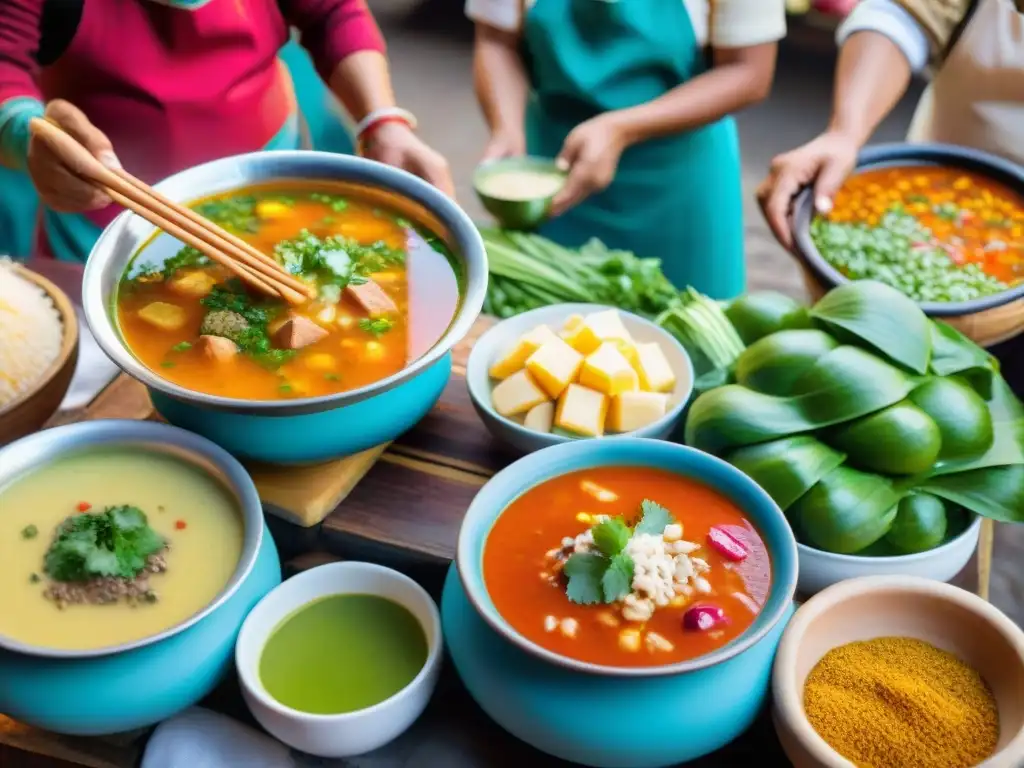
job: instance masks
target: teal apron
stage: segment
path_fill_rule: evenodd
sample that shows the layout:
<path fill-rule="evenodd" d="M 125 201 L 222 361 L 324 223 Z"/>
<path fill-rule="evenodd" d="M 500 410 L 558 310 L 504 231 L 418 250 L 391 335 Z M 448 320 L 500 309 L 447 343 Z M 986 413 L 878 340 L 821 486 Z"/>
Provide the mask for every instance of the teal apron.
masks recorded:
<path fill-rule="evenodd" d="M 291 41 L 281 51 L 281 57 L 292 75 L 297 101 L 304 125 L 309 134 L 307 145 L 322 151 L 351 154 L 354 146 L 337 101 L 317 73 L 306 51 L 296 41 Z M 0 253 L 23 259 L 32 254 L 39 207 L 39 199 L 26 173 L 0 166 Z M 62 214 L 45 209 L 43 213 L 50 249 L 61 260 L 84 261 L 101 230 L 83 216 Z M 297 123 L 289 121 L 264 149 L 291 149 L 301 146 Z"/>
<path fill-rule="evenodd" d="M 634 145 L 623 153 L 613 184 L 546 225 L 541 233 L 571 248 L 595 236 L 610 247 L 630 250 L 640 256 L 661 258 L 665 274 L 679 288 L 689 285 L 716 299 L 732 298 L 745 290 L 741 177 L 738 139 L 734 121 L 729 118 L 687 132 Z M 557 156 L 570 130 L 595 115 L 650 102 L 705 71 L 704 52 L 698 44 L 683 0 L 537 0 L 524 19 L 524 53 L 534 90 L 525 121 L 529 153 L 547 157 Z"/>

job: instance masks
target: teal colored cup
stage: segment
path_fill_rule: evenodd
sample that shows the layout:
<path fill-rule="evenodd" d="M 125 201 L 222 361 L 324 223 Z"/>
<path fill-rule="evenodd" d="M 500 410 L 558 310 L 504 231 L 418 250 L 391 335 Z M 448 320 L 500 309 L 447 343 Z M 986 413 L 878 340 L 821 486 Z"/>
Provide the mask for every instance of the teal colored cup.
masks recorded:
<path fill-rule="evenodd" d="M 511 171 L 540 171 L 565 178 L 565 172 L 559 169 L 553 160 L 537 157 L 524 156 L 501 159 L 483 163 L 474 172 L 473 183 L 474 189 L 482 205 L 497 221 L 502 228 L 515 230 L 530 231 L 536 229 L 546 222 L 550 216 L 551 203 L 557 191 L 550 194 L 532 199 L 507 199 L 490 194 L 483 188 L 492 177 Z"/>

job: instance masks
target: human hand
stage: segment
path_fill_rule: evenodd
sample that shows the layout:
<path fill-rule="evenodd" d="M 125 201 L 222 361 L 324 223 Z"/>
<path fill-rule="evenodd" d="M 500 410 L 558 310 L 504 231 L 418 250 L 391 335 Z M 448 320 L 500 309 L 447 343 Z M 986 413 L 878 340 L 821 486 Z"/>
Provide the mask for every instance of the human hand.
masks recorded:
<path fill-rule="evenodd" d="M 394 122 L 380 125 L 374 129 L 363 145 L 364 156 L 410 172 L 434 185 L 447 195 L 454 197 L 455 189 L 450 170 L 445 158 L 422 141 L 411 128 L 403 123 Z"/>
<path fill-rule="evenodd" d="M 523 156 L 526 151 L 526 142 L 523 130 L 517 131 L 501 131 L 493 133 L 485 148 L 481 162 L 486 162 L 511 157 Z"/>
<path fill-rule="evenodd" d="M 556 161 L 561 166 L 568 168 L 569 173 L 565 184 L 552 201 L 552 215 L 560 215 L 589 196 L 606 188 L 614 178 L 621 155 L 626 145 L 625 137 L 613 113 L 606 113 L 585 121 L 570 132 Z"/>
<path fill-rule="evenodd" d="M 779 242 L 789 250 L 793 247 L 790 217 L 793 200 L 803 187 L 814 183 L 814 204 L 817 211 L 825 213 L 831 210 L 833 197 L 856 164 L 859 144 L 852 136 L 839 132 L 826 132 L 808 143 L 773 159 L 769 175 L 762 183 L 757 192 L 758 201 L 768 223 Z"/>
<path fill-rule="evenodd" d="M 29 140 L 27 170 L 42 201 L 53 210 L 70 213 L 77 213 L 104 208 L 113 202 L 110 198 L 90 183 L 75 175 L 61 158 L 44 140 L 33 134 Z M 45 117 L 75 139 L 103 164 L 109 168 L 119 168 L 120 164 L 107 137 L 93 125 L 81 110 L 64 100 L 53 100 L 46 105 Z"/>

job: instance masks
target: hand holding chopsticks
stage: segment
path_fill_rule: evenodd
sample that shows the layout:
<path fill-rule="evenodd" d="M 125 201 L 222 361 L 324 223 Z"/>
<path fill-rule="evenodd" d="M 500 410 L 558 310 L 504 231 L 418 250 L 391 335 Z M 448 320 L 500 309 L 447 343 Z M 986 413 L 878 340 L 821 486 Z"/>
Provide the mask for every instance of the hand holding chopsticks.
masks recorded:
<path fill-rule="evenodd" d="M 188 208 L 172 201 L 122 169 L 108 169 L 76 140 L 56 125 L 44 119 L 33 118 L 30 125 L 31 132 L 57 154 L 72 173 L 95 186 L 116 202 L 225 267 L 250 286 L 272 297 L 279 297 L 292 304 L 300 304 L 315 297 L 315 290 L 291 275 L 271 257 Z"/>

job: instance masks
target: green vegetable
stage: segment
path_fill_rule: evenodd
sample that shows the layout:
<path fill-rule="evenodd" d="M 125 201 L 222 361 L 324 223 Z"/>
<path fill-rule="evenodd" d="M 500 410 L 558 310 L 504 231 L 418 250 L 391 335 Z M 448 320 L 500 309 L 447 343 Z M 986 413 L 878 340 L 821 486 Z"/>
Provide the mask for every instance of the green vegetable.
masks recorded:
<path fill-rule="evenodd" d="M 883 554 L 927 546 L 939 536 L 935 519 L 911 542 L 909 522 L 941 501 L 948 536 L 957 515 L 980 515 L 1003 521 L 1024 522 L 1024 406 L 1012 393 L 990 357 L 950 327 L 928 320 L 917 306 L 897 292 L 876 283 L 855 282 L 831 291 L 808 313 L 820 330 L 780 330 L 763 337 L 742 353 L 733 369 L 717 370 L 718 382 L 736 381 L 706 390 L 691 404 L 684 433 L 687 444 L 724 457 L 759 483 L 787 514 L 801 541 L 833 552 Z M 902 508 L 907 511 L 892 537 L 886 538 Z M 841 342 L 829 350 L 828 336 Z"/>
<path fill-rule="evenodd" d="M 360 329 L 378 338 L 392 329 L 394 325 L 394 321 L 386 317 L 379 317 L 377 318 L 360 318 L 358 325 Z"/>
<path fill-rule="evenodd" d="M 592 530 L 595 546 L 606 556 L 613 557 L 624 549 L 631 535 L 631 531 L 625 521 L 617 517 L 605 521 L 595 526 Z"/>
<path fill-rule="evenodd" d="M 896 515 L 891 527 L 885 537 L 885 541 L 899 552 L 908 554 L 930 550 L 942 544 L 947 532 L 947 517 L 945 503 L 940 499 L 927 493 L 910 493 L 899 502 Z"/>
<path fill-rule="evenodd" d="M 783 396 L 792 394 L 797 379 L 824 355 L 837 347 L 839 342 L 821 330 L 808 329 L 804 330 L 783 330 L 764 337 L 743 351 L 736 360 L 735 375 L 737 383 L 762 393 Z"/>
<path fill-rule="evenodd" d="M 27 540 L 30 539 L 34 539 L 38 534 L 38 528 L 34 524 L 30 524 L 23 528 L 21 532 L 22 538 Z"/>
<path fill-rule="evenodd" d="M 601 555 L 588 553 L 574 553 L 566 562 L 563 568 L 563 573 L 568 578 L 566 592 L 569 600 L 574 603 L 586 605 L 605 602 L 602 581 L 605 572 L 609 567 L 610 563 L 609 559 Z"/>
<path fill-rule="evenodd" d="M 898 475 L 913 475 L 928 472 L 938 459 L 942 445 L 942 435 L 939 427 L 929 415 L 911 402 L 904 400 L 875 413 L 843 424 L 826 433 L 826 442 L 847 455 L 847 461 L 858 468 L 883 474 Z"/>
<path fill-rule="evenodd" d="M 214 287 L 211 292 L 199 302 L 209 310 L 204 318 L 200 332 L 229 338 L 236 343 L 240 351 L 267 368 L 276 369 L 295 356 L 295 350 L 273 348 L 267 325 L 281 309 L 277 306 L 256 300 L 246 292 L 244 286 L 235 278 Z"/>
<path fill-rule="evenodd" d="M 894 208 L 884 215 L 879 225 L 874 227 L 863 224 L 834 223 L 818 216 L 811 224 L 811 237 L 824 258 L 846 276 L 855 280 L 875 280 L 890 286 L 915 301 L 960 302 L 1005 291 L 1008 285 L 983 271 L 977 263 L 957 264 L 945 250 L 936 245 L 932 232 L 899 208 Z"/>
<path fill-rule="evenodd" d="M 805 328 L 809 326 L 809 320 L 806 309 L 794 299 L 774 291 L 762 291 L 747 294 L 731 302 L 725 310 L 725 314 L 736 330 L 744 344 L 750 345 L 764 337 L 782 330 Z"/>
<path fill-rule="evenodd" d="M 674 522 L 674 518 L 666 508 L 650 500 L 644 500 L 641 504 L 641 517 L 635 528 L 635 533 L 658 535 L 663 535 L 665 527 Z"/>
<path fill-rule="evenodd" d="M 181 352 L 191 349 L 193 343 L 186 341 L 182 341 L 172 347 L 172 351 Z"/>
<path fill-rule="evenodd" d="M 44 570 L 55 581 L 76 582 L 102 577 L 134 578 L 144 569 L 148 558 L 166 547 L 165 540 L 149 526 L 145 515 L 140 509 L 130 506 L 107 507 L 102 513 L 84 513 L 71 516 L 58 527 L 55 537 L 44 559 Z"/>
<path fill-rule="evenodd" d="M 250 195 L 240 195 L 231 197 L 211 199 L 198 204 L 192 207 L 196 212 L 223 227 L 238 233 L 252 234 L 257 232 L 259 220 L 254 211 L 258 202 L 257 197 Z"/>
<path fill-rule="evenodd" d="M 656 322 L 680 340 L 689 351 L 701 353 L 716 369 L 727 369 L 745 349 L 742 341 L 718 304 L 689 287 L 672 307 L 658 316 Z"/>

